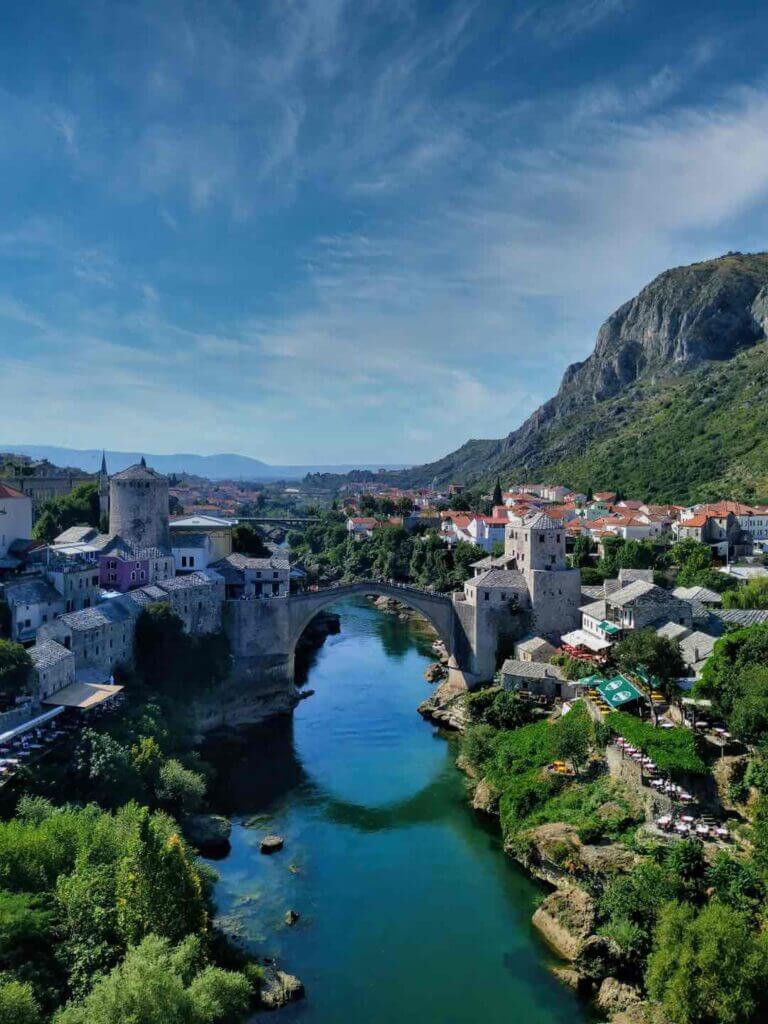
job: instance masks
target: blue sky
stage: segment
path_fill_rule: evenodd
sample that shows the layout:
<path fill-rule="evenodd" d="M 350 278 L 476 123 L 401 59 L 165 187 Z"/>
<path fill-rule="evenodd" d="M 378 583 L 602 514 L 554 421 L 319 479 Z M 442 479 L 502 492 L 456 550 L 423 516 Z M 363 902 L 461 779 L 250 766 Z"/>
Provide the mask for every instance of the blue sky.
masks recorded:
<path fill-rule="evenodd" d="M 665 267 L 737 250 L 768 248 L 768 11 L 763 3 L 641 0 L 439 0 L 307 0 L 74 2 L 5 0 L 0 17 L 0 437 L 5 441 L 156 451 L 234 451 L 281 463 L 430 460 L 474 437 L 503 436 L 553 392 L 567 363 L 588 355 L 601 321 Z"/>

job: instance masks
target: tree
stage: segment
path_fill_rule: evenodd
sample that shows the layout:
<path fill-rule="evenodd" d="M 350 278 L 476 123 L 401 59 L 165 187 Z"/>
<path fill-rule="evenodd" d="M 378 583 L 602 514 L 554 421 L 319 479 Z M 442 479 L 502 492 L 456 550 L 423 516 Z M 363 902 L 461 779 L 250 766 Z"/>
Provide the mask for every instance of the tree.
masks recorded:
<path fill-rule="evenodd" d="M 138 617 L 135 630 L 134 657 L 136 667 L 145 684 L 160 687 L 172 687 L 180 681 L 188 643 L 182 620 L 171 608 L 167 602 L 155 602 L 145 606 Z"/>
<path fill-rule="evenodd" d="M 501 488 L 500 479 L 497 477 L 492 496 L 492 506 L 501 506 L 503 503 L 502 489 Z"/>
<path fill-rule="evenodd" d="M 272 553 L 264 542 L 260 533 L 251 523 L 241 522 L 232 529 L 232 545 L 235 552 L 258 558 L 268 558 Z"/>
<path fill-rule="evenodd" d="M 702 671 L 701 679 L 697 685 L 696 691 L 712 698 L 718 712 L 728 718 L 732 712 L 735 699 L 741 695 L 739 679 L 741 671 L 746 667 L 768 663 L 768 624 L 759 624 L 726 634 L 717 640 L 712 653 Z"/>
<path fill-rule="evenodd" d="M 107 975 L 98 978 L 90 992 L 81 1002 L 71 1003 L 55 1015 L 53 1024 L 128 1024 L 133 1021 L 142 1024 L 235 1024 L 245 1018 L 251 998 L 251 987 L 245 976 L 211 967 L 200 968 L 201 958 L 199 943 L 191 938 L 175 948 L 166 940 L 151 934 L 127 954 L 124 961 Z"/>
<path fill-rule="evenodd" d="M 186 768 L 177 760 L 172 759 L 167 761 L 160 767 L 156 795 L 160 803 L 175 813 L 188 814 L 198 810 L 204 801 L 206 787 L 204 778 L 198 773 Z"/>
<path fill-rule="evenodd" d="M 42 1024 L 43 1018 L 31 985 L 14 979 L 8 976 L 4 977 L 0 976 L 0 1024 Z"/>
<path fill-rule="evenodd" d="M 11 641 L 0 639 L 0 689 L 10 696 L 15 696 L 27 689 L 32 665 L 32 660 L 27 650 L 20 645 Z"/>
<path fill-rule="evenodd" d="M 662 911 L 655 933 L 653 951 L 649 959 L 646 980 L 649 996 L 658 1002 L 674 1024 L 740 1024 L 753 1019 L 766 994 L 764 977 L 768 964 L 768 946 L 764 937 L 755 933 L 747 915 L 717 902 L 711 903 L 698 913 L 692 905 L 672 902 Z"/>
<path fill-rule="evenodd" d="M 74 768 L 82 783 L 84 792 L 104 806 L 117 807 L 133 799 L 142 799 L 145 795 L 143 781 L 128 747 L 123 745 L 108 734 L 87 728 L 82 734 L 75 754 Z"/>
<path fill-rule="evenodd" d="M 44 509 L 35 522 L 32 529 L 32 538 L 49 544 L 53 542 L 54 538 L 62 531 L 59 528 L 59 521 L 51 509 Z"/>
<path fill-rule="evenodd" d="M 768 734 L 768 665 L 753 664 L 744 667 L 737 673 L 733 682 L 733 694 L 731 711 L 727 718 L 729 728 L 740 739 L 747 743 L 755 744 L 761 742 Z"/>
<path fill-rule="evenodd" d="M 451 510 L 467 512 L 471 510 L 471 503 L 469 497 L 463 494 L 457 494 L 452 497 L 450 502 Z"/>
<path fill-rule="evenodd" d="M 768 579 L 756 579 L 743 586 L 735 588 L 724 595 L 723 603 L 725 608 L 732 609 L 768 609 Z"/>
<path fill-rule="evenodd" d="M 558 720 L 556 727 L 555 748 L 556 756 L 572 763 L 576 771 L 588 761 L 592 736 L 592 728 L 590 720 L 587 714 L 581 712 L 581 708 L 577 704 L 571 711 Z"/>
<path fill-rule="evenodd" d="M 656 677 L 666 697 L 670 700 L 674 699 L 679 690 L 677 680 L 687 673 L 678 642 L 658 635 L 653 629 L 642 629 L 631 632 L 611 649 L 611 658 L 616 667 L 625 672 L 635 672 L 641 668 L 651 676 Z"/>
<path fill-rule="evenodd" d="M 589 566 L 592 564 L 591 556 L 593 545 L 590 537 L 586 534 L 580 534 L 575 538 L 571 559 L 571 563 L 573 567 L 578 568 Z"/>

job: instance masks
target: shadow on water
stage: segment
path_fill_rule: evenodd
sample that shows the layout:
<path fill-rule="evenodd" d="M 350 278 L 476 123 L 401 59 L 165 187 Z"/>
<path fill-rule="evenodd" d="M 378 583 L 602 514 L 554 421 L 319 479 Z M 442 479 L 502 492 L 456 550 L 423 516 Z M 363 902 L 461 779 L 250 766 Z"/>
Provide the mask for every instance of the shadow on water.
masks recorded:
<path fill-rule="evenodd" d="M 464 780 L 455 767 L 455 745 L 419 718 L 414 708 L 424 691 L 423 671 L 432 656 L 431 638 L 415 624 L 357 601 L 340 605 L 343 632 L 323 645 L 309 674 L 316 695 L 300 705 L 294 719 L 285 718 L 209 743 L 205 755 L 220 769 L 211 806 L 233 816 L 232 853 L 217 865 L 218 923 L 251 950 L 275 957 L 307 984 L 307 1002 L 281 1010 L 281 1024 L 476 1024 L 504 1024 L 515 1016 L 529 1024 L 575 1024 L 589 1020 L 588 1012 L 547 970 L 551 959 L 531 927 L 530 915 L 542 892 L 503 855 L 497 825 L 477 818 L 467 804 Z M 268 830 L 285 836 L 285 851 L 271 858 L 259 855 L 259 839 Z M 301 919 L 293 929 L 285 926 L 285 910 L 296 907 Z"/>

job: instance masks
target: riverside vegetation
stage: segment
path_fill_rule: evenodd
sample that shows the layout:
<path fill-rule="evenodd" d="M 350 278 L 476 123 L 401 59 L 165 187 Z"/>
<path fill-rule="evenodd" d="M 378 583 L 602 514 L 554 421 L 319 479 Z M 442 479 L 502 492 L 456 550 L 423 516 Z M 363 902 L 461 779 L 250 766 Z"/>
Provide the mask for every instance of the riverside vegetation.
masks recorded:
<path fill-rule="evenodd" d="M 759 625 L 731 632 L 719 640 L 698 687 L 746 746 L 747 754 L 720 763 L 717 784 L 734 841 L 730 849 L 659 836 L 643 826 L 651 811 L 637 790 L 606 773 L 605 750 L 613 735 L 621 735 L 646 752 L 671 778 L 710 780 L 713 766 L 696 734 L 684 728 L 661 730 L 633 716 L 615 712 L 596 724 L 581 701 L 565 716 L 552 721 L 516 695 L 492 688 L 463 697 L 469 721 L 460 741 L 460 762 L 473 778 L 475 806 L 499 817 L 505 849 L 536 875 L 558 886 L 534 917 L 573 965 L 562 974 L 620 1021 L 684 1024 L 756 1024 L 768 1011 L 768 668 L 768 626 Z M 575 768 L 575 776 L 557 774 L 547 768 L 559 758 Z"/>
<path fill-rule="evenodd" d="M 262 970 L 227 942 L 212 925 L 212 875 L 185 840 L 182 828 L 189 814 L 204 808 L 209 769 L 193 751 L 178 696 L 206 686 L 226 668 L 228 653 L 225 637 L 190 638 L 183 633 L 181 622 L 164 603 L 147 606 L 137 625 L 137 668 L 130 678 L 130 701 L 120 715 L 82 733 L 74 750 L 63 750 L 37 767 L 11 817 L 0 822 L 0 1024 L 129 1024 L 234 1024 L 259 1003 Z"/>

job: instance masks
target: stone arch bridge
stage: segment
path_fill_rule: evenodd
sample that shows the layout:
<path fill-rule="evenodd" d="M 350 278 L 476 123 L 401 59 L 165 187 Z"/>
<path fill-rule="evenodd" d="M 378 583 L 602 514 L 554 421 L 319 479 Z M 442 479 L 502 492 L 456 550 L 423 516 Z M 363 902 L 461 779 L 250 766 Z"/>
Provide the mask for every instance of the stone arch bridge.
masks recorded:
<path fill-rule="evenodd" d="M 370 595 L 392 597 L 425 616 L 445 645 L 449 658 L 450 677 L 470 687 L 494 675 L 498 629 L 486 613 L 479 615 L 476 606 L 464 600 L 464 594 L 445 595 L 409 586 L 377 580 L 367 580 L 281 597 L 232 600 L 225 602 L 224 623 L 231 642 L 235 665 L 232 678 L 265 694 L 293 691 L 295 646 L 307 625 L 322 610 L 349 596 Z"/>
<path fill-rule="evenodd" d="M 337 585 L 293 595 L 288 599 L 289 619 L 289 642 L 293 650 L 307 625 L 321 611 L 347 597 L 361 595 L 371 595 L 391 597 L 420 613 L 430 622 L 443 642 L 450 659 L 456 659 L 456 666 L 460 667 L 456 653 L 461 653 L 460 632 L 457 628 L 457 616 L 453 601 L 450 596 L 410 586 L 374 580 Z"/>

